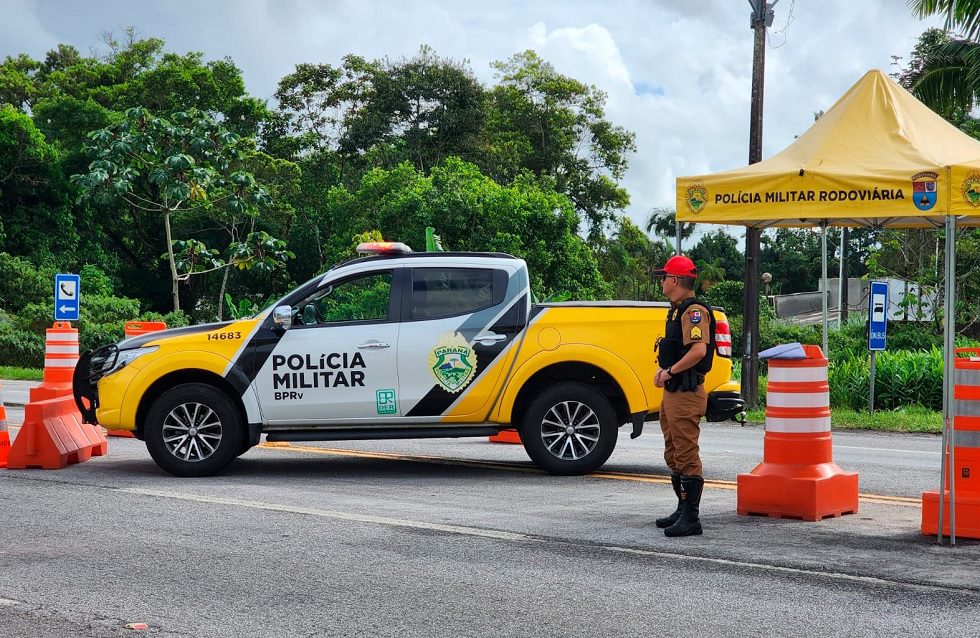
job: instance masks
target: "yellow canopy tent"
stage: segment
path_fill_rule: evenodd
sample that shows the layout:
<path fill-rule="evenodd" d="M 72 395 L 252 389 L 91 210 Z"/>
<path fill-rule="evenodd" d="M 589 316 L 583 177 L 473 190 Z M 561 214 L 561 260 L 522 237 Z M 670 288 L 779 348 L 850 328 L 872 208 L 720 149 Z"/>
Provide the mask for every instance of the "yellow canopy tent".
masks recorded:
<path fill-rule="evenodd" d="M 826 291 L 826 226 L 946 227 L 946 317 L 953 316 L 956 224 L 980 227 L 980 142 L 959 131 L 879 70 L 871 70 L 849 89 L 814 125 L 780 153 L 764 161 L 741 168 L 706 175 L 682 177 L 676 180 L 677 220 L 681 222 L 728 224 L 765 228 L 775 226 L 822 227 L 824 243 L 823 277 Z M 951 423 L 954 322 L 945 321 L 944 410 L 943 451 L 952 436 Z M 951 542 L 955 543 L 955 492 L 950 491 Z M 826 298 L 824 294 L 824 340 L 826 349 Z M 943 508 L 940 504 L 940 543 L 943 529 Z M 943 454 L 942 476 L 946 475 L 946 458 Z"/>
<path fill-rule="evenodd" d="M 980 143 L 941 118 L 882 72 L 874 69 L 864 76 L 791 145 L 770 159 L 744 167 L 707 175 L 683 177 L 676 180 L 677 221 L 758 226 L 816 226 L 825 225 L 921 227 L 942 225 L 946 215 L 967 216 L 961 223 L 980 226 Z"/>

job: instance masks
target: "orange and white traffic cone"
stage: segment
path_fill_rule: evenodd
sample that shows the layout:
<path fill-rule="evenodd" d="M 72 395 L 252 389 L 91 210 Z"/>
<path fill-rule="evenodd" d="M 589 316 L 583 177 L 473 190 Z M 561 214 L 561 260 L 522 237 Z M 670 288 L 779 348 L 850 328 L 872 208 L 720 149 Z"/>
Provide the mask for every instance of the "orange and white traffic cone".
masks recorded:
<path fill-rule="evenodd" d="M 72 394 L 72 378 L 75 367 L 79 359 L 79 348 L 78 331 L 71 326 L 70 322 L 55 322 L 52 328 L 47 329 L 46 334 L 45 354 L 43 380 L 41 384 L 30 389 L 30 402 L 46 400 Z"/>
<path fill-rule="evenodd" d="M 944 478 L 943 535 L 950 536 L 950 498 L 949 483 L 951 475 L 954 482 L 955 493 L 955 535 L 975 539 L 980 538 L 980 348 L 957 348 L 954 353 L 954 391 L 952 417 L 952 440 L 946 451 L 947 457 L 947 473 Z M 925 535 L 939 535 L 939 490 L 933 490 L 922 493 L 921 532 Z M 949 463 L 949 447 L 953 448 L 953 464 Z M 970 357 L 955 356 L 969 353 Z"/>
<path fill-rule="evenodd" d="M 764 515 L 816 521 L 824 518 L 856 513 L 858 509 L 858 473 L 846 473 L 832 461 L 831 411 L 829 403 L 828 362 L 818 345 L 803 345 L 806 359 L 770 359 L 763 460 L 751 473 L 737 475 L 737 512 L 741 515 Z"/>
<path fill-rule="evenodd" d="M 6 410 L 3 401 L 3 396 L 2 385 L 0 385 L 0 468 L 6 468 L 10 449 L 10 441 L 7 423 L 7 419 Z"/>

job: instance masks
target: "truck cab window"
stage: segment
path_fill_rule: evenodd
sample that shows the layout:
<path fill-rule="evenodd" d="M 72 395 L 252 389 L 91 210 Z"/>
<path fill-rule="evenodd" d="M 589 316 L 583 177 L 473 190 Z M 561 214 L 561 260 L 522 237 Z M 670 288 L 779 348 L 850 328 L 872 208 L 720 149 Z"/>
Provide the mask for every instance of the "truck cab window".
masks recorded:
<path fill-rule="evenodd" d="M 310 297 L 297 305 L 294 323 L 298 325 L 312 325 L 348 322 L 383 321 L 388 319 L 391 295 L 393 272 L 389 271 L 375 272 L 353 278 L 319 289 Z"/>
<path fill-rule="evenodd" d="M 501 301 L 506 285 L 506 273 L 501 272 L 504 276 L 495 276 L 495 269 L 459 268 L 415 268 L 413 272 L 413 280 L 411 298 L 411 319 L 433 319 L 471 313 L 492 306 Z"/>

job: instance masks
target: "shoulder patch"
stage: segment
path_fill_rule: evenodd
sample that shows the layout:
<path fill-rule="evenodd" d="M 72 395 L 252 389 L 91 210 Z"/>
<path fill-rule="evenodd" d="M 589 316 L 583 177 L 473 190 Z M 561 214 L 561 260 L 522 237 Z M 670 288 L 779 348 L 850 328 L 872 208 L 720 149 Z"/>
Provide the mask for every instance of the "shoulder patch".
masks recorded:
<path fill-rule="evenodd" d="M 700 309 L 690 309 L 689 312 L 689 319 L 692 324 L 699 324 L 702 319 L 702 314 Z"/>
<path fill-rule="evenodd" d="M 702 332 L 699 327 L 695 326 L 696 327 L 692 327 L 690 334 L 690 338 L 692 341 L 701 340 L 702 338 Z"/>

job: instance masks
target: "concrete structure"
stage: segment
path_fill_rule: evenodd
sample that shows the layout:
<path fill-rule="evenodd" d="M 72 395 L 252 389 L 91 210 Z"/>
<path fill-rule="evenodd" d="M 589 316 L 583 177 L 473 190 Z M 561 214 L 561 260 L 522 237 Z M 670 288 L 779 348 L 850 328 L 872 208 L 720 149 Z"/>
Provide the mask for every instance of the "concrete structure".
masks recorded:
<path fill-rule="evenodd" d="M 921 289 L 917 283 L 895 278 L 885 278 L 889 285 L 889 301 L 888 316 L 890 320 L 932 321 L 933 317 L 933 309 L 938 302 L 936 291 L 927 287 Z M 819 324 L 821 320 L 821 292 L 817 291 L 772 296 L 776 317 L 803 324 Z M 869 281 L 855 278 L 848 278 L 848 313 L 857 316 L 866 317 L 868 312 Z M 828 297 L 829 319 L 836 322 L 839 318 L 839 279 L 828 279 L 829 292 Z M 908 295 L 915 301 L 906 311 L 901 302 Z"/>

